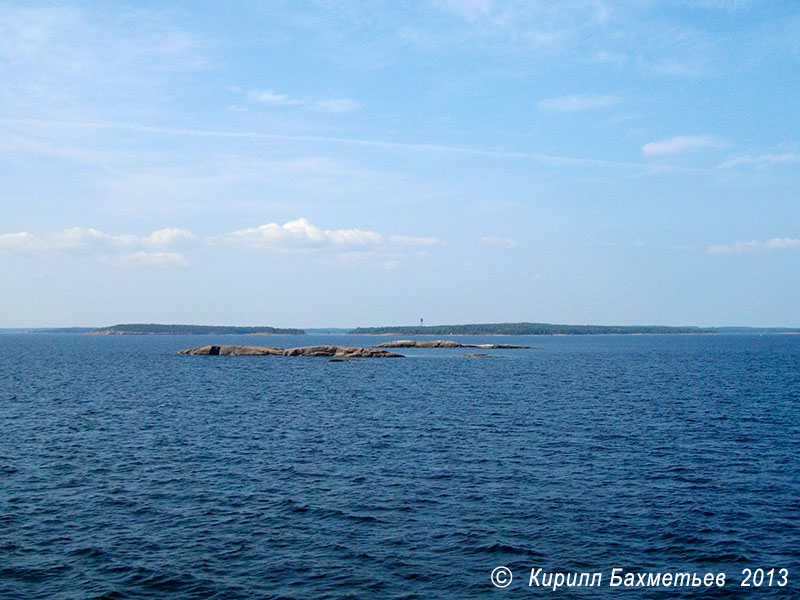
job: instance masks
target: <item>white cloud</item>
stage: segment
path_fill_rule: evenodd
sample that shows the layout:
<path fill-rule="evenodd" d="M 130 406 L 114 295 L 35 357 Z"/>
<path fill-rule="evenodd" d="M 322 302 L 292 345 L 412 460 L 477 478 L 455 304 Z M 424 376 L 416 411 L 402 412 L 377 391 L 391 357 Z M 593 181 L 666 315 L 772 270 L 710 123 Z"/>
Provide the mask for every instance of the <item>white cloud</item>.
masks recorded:
<path fill-rule="evenodd" d="M 732 244 L 722 245 L 713 245 L 708 248 L 707 252 L 710 254 L 725 254 L 749 252 L 759 250 L 762 246 L 760 242 L 755 241 L 744 242 L 740 241 Z"/>
<path fill-rule="evenodd" d="M 415 237 L 400 235 L 384 235 L 375 231 L 356 229 L 322 229 L 313 225 L 304 217 L 282 224 L 271 223 L 258 227 L 239 230 L 220 236 L 207 238 L 208 244 L 224 243 L 255 250 L 264 250 L 277 253 L 307 253 L 315 255 L 317 261 L 335 267 L 363 266 L 390 269 L 396 268 L 409 256 L 408 249 L 438 245 L 443 242 L 433 237 Z"/>
<path fill-rule="evenodd" d="M 373 252 L 384 251 L 393 246 L 429 246 L 441 243 L 438 239 L 430 237 L 414 237 L 395 235 L 386 237 L 378 232 L 358 229 L 337 229 L 331 230 L 321 229 L 313 225 L 306 218 L 299 218 L 281 225 L 273 222 L 262 226 L 235 231 L 216 238 L 209 238 L 210 242 L 222 241 L 255 249 L 264 249 L 276 252 L 300 252 L 313 251 L 338 253 L 357 252 Z"/>
<path fill-rule="evenodd" d="M 0 234 L 0 252 L 11 254 L 81 253 L 120 254 L 138 251 L 142 254 L 164 254 L 157 252 L 145 252 L 145 250 L 153 250 L 164 249 L 187 243 L 193 239 L 191 232 L 183 229 L 171 228 L 158 230 L 146 236 L 125 235 L 112 235 L 93 228 L 76 227 L 57 232 L 37 235 L 26 232 Z"/>
<path fill-rule="evenodd" d="M 611 95 L 571 95 L 544 99 L 538 103 L 538 107 L 543 110 L 561 112 L 575 112 L 603 108 L 610 106 L 619 102 L 619 98 Z"/>
<path fill-rule="evenodd" d="M 621 243 L 616 241 L 602 241 L 601 244 L 603 247 L 614 248 L 624 248 L 630 246 L 637 248 L 641 248 L 647 246 L 647 243 L 641 240 L 632 240 L 634 241 Z"/>
<path fill-rule="evenodd" d="M 481 237 L 480 241 L 482 244 L 508 248 L 516 247 L 519 243 L 517 241 L 511 238 L 507 238 L 494 236 Z"/>
<path fill-rule="evenodd" d="M 666 155 L 698 150 L 706 148 L 718 148 L 727 145 L 723 141 L 713 136 L 707 135 L 700 136 L 677 136 L 654 142 L 648 143 L 642 146 L 642 151 L 645 156 L 657 156 Z"/>
<path fill-rule="evenodd" d="M 292 106 L 312 108 L 331 113 L 343 113 L 352 112 L 362 107 L 362 104 L 358 101 L 346 98 L 327 98 L 312 100 L 295 98 L 287 94 L 277 92 L 273 90 L 252 90 L 247 93 L 247 97 L 251 100 L 277 107 L 288 106 Z"/>
<path fill-rule="evenodd" d="M 121 255 L 112 262 L 125 266 L 135 266 L 139 265 L 148 266 L 177 266 L 184 267 L 190 265 L 182 254 L 174 252 L 150 252 L 140 251 L 134 253 Z"/>
<path fill-rule="evenodd" d="M 253 90 L 248 93 L 248 97 L 252 100 L 276 106 L 288 106 L 302 104 L 299 100 L 294 99 L 287 95 L 275 92 L 271 90 L 265 90 L 261 91 Z"/>
<path fill-rule="evenodd" d="M 738 166 L 752 166 L 758 168 L 764 168 L 773 165 L 800 162 L 800 154 L 794 153 L 783 153 L 779 154 L 746 155 L 730 158 L 719 165 L 720 168 L 732 168 Z"/>
<path fill-rule="evenodd" d="M 441 241 L 434 237 L 413 237 L 397 235 L 393 235 L 389 237 L 389 243 L 404 246 L 429 246 L 441 244 Z"/>
<path fill-rule="evenodd" d="M 257 227 L 235 231 L 222 236 L 222 240 L 252 248 L 262 248 L 280 252 L 316 250 L 331 250 L 350 251 L 371 249 L 383 244 L 383 236 L 377 232 L 354 229 L 324 230 L 311 225 L 304 217 L 280 225 L 271 223 Z"/>
<path fill-rule="evenodd" d="M 55 234 L 51 234 L 45 238 L 45 243 L 49 243 L 51 248 L 57 250 L 88 250 L 94 248 L 130 248 L 137 242 L 137 237 L 130 235 L 113 235 L 91 228 L 75 227 Z"/>
<path fill-rule="evenodd" d="M 798 247 L 800 247 L 800 239 L 790 238 L 779 238 L 775 237 L 763 242 L 754 240 L 750 241 L 738 241 L 731 244 L 719 245 L 710 246 L 706 251 L 710 254 L 727 254 L 753 252 L 769 250 L 777 250 Z"/>
<path fill-rule="evenodd" d="M 0 252 L 18 254 L 30 254 L 38 252 L 42 249 L 42 241 L 31 234 L 27 232 L 0 234 Z"/>
<path fill-rule="evenodd" d="M 790 248 L 800 246 L 800 239 L 788 238 L 773 238 L 766 241 L 766 246 L 771 249 L 777 249 Z"/>
<path fill-rule="evenodd" d="M 152 247 L 165 247 L 178 245 L 188 243 L 194 239 L 194 235 L 188 230 L 176 228 L 167 228 L 155 231 L 148 236 L 143 238 L 142 242 L 145 246 Z"/>

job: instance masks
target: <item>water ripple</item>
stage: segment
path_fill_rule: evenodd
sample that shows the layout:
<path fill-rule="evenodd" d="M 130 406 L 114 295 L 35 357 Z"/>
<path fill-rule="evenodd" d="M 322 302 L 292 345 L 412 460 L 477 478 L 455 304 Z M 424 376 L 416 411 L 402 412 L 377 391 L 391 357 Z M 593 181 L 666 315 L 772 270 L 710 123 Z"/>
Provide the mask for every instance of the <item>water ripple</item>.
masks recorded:
<path fill-rule="evenodd" d="M 180 347 L 198 344 L 194 337 L 1 336 L 0 359 L 0 598 L 54 599 L 202 598 L 235 599 L 382 598 L 469 599 L 493 593 L 488 574 L 503 563 L 516 573 L 511 596 L 535 593 L 518 580 L 532 567 L 573 571 L 609 570 L 724 571 L 737 578 L 744 567 L 784 567 L 800 573 L 800 443 L 800 336 L 666 336 L 542 338 L 532 351 L 496 351 L 505 361 L 457 361 L 457 352 L 420 350 L 407 360 L 346 363 L 274 357 L 205 360 L 173 354 Z M 738 585 L 717 590 L 630 590 L 630 598 L 741 598 Z M 788 588 L 759 588 L 759 599 L 800 596 L 795 576 Z M 581 591 L 580 598 L 610 598 L 619 592 L 607 587 Z"/>

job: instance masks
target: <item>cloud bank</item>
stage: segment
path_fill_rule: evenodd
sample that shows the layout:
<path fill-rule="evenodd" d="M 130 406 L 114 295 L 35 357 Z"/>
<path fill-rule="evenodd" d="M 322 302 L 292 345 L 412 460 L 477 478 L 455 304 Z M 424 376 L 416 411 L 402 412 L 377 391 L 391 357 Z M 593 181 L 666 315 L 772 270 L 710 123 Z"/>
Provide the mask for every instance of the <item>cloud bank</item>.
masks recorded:
<path fill-rule="evenodd" d="M 729 254 L 776 250 L 800 247 L 800 239 L 790 238 L 780 238 L 776 237 L 763 242 L 754 240 L 752 241 L 738 241 L 731 244 L 719 245 L 710 246 L 706 251 L 710 254 Z"/>
<path fill-rule="evenodd" d="M 145 249 L 156 249 L 180 245 L 193 241 L 194 235 L 186 229 L 168 228 L 155 231 L 146 236 L 125 235 L 112 235 L 93 228 L 74 227 L 59 232 L 37 235 L 26 232 L 0 234 L 0 251 L 24 254 L 77 251 L 90 251 L 95 250 L 118 251 Z"/>
<path fill-rule="evenodd" d="M 710 135 L 702 135 L 698 136 L 677 136 L 658 141 L 647 143 L 642 146 L 642 151 L 645 156 L 657 156 L 670 155 L 710 148 L 718 148 L 726 145 L 722 140 Z"/>
<path fill-rule="evenodd" d="M 558 112 L 576 112 L 589 110 L 603 108 L 616 104 L 620 101 L 616 96 L 606 95 L 572 95 L 568 96 L 558 97 L 544 99 L 539 102 L 538 107 L 543 110 Z"/>
<path fill-rule="evenodd" d="M 262 226 L 235 231 L 213 238 L 208 238 L 211 243 L 222 242 L 254 249 L 262 249 L 278 252 L 305 252 L 310 251 L 333 252 L 362 252 L 395 246 L 429 246 L 439 244 L 439 239 L 428 237 L 414 237 L 398 235 L 385 236 L 377 232 L 358 229 L 321 229 L 313 225 L 306 218 L 300 218 L 281 225 L 273 222 Z"/>
<path fill-rule="evenodd" d="M 125 235 L 112 235 L 93 228 L 75 227 L 58 232 L 42 234 L 34 234 L 27 232 L 0 234 L 0 254 L 34 255 L 57 254 L 73 254 L 96 255 L 108 262 L 124 265 L 185 266 L 189 263 L 180 252 L 165 252 L 164 250 L 189 244 L 195 240 L 195 236 L 186 229 L 168 228 L 157 230 L 146 236 Z"/>
<path fill-rule="evenodd" d="M 253 251 L 265 251 L 279 253 L 315 253 L 331 257 L 345 254 L 371 256 L 391 260 L 393 264 L 399 264 L 399 253 L 403 248 L 435 246 L 442 242 L 436 238 L 399 235 L 386 235 L 373 231 L 357 229 L 321 229 L 303 217 L 280 225 L 274 222 L 259 226 L 201 238 L 186 229 L 164 228 L 143 236 L 127 234 L 114 235 L 92 228 L 77 227 L 53 233 L 37 234 L 23 232 L 0 234 L 0 254 L 33 255 L 60 254 L 77 254 L 94 255 L 111 264 L 157 266 L 188 266 L 188 260 L 176 248 L 186 249 L 199 245 L 226 246 Z"/>

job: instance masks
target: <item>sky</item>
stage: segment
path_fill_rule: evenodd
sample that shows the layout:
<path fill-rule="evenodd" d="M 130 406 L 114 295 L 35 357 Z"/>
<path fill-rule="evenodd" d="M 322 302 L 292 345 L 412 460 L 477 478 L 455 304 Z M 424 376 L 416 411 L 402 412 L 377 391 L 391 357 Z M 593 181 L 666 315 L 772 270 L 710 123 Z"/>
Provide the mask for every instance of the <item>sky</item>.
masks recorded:
<path fill-rule="evenodd" d="M 528 321 L 570 324 L 800 326 L 800 5 L 796 1 L 716 0 L 411 0 L 403 3 L 350 0 L 246 2 L 0 2 L 0 327 L 96 326 L 135 322 L 326 327 Z"/>

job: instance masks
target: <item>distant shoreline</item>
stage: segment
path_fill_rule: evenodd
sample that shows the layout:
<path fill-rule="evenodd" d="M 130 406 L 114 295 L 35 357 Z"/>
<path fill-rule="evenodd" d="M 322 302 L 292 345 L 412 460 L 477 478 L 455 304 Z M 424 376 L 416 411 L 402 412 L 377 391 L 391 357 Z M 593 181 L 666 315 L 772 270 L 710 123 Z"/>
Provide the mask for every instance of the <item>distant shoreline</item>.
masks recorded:
<path fill-rule="evenodd" d="M 621 326 L 552 324 L 523 322 L 519 323 L 498 323 L 424 326 L 396 326 L 344 328 L 278 328 L 266 326 L 236 326 L 157 324 L 120 324 L 103 327 L 24 328 L 0 328 L 0 333 L 31 334 L 35 333 L 101 335 L 241 335 L 264 336 L 297 335 L 347 335 L 394 336 L 434 336 L 438 337 L 465 336 L 565 336 L 588 335 L 704 335 L 727 334 L 771 334 L 800 335 L 800 328 L 786 327 L 749 327 L 727 326 L 721 327 Z"/>
<path fill-rule="evenodd" d="M 712 328 L 657 326 L 631 326 L 577 325 L 522 322 L 518 323 L 473 324 L 455 325 L 366 327 L 355 328 L 351 333 L 365 335 L 434 335 L 438 336 L 459 335 L 581 335 L 598 334 L 716 334 L 717 330 Z"/>
<path fill-rule="evenodd" d="M 279 328 L 264 326 L 219 326 L 197 325 L 167 324 L 118 324 L 113 326 L 101 327 L 34 328 L 29 328 L 14 330 L 0 330 L 0 332 L 19 333 L 83 334 L 88 335 L 306 335 L 305 330 L 293 328 Z"/>

